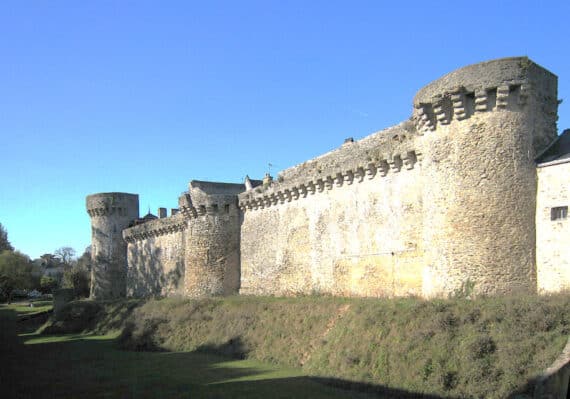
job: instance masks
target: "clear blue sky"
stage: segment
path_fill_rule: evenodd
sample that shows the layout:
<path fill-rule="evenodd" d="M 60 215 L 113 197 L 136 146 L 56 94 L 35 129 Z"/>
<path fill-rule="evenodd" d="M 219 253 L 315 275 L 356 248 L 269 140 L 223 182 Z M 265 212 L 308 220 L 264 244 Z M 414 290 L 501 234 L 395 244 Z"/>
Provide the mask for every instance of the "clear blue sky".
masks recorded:
<path fill-rule="evenodd" d="M 33 258 L 62 246 L 73 246 L 80 254 L 90 242 L 90 222 L 85 210 L 85 195 L 98 192 L 121 191 L 140 194 L 141 212 L 161 206 L 177 207 L 177 198 L 191 179 L 240 182 L 246 174 L 259 179 L 273 163 L 272 174 L 339 146 L 346 137 L 360 138 L 409 118 L 413 95 L 423 85 L 461 66 L 495 58 L 526 55 L 559 76 L 559 97 L 565 100 L 559 108 L 559 130 L 570 127 L 570 1 L 383 2 L 379 1 L 239 1 L 4 1 L 0 6 L 0 221 L 8 231 L 11 243 Z"/>

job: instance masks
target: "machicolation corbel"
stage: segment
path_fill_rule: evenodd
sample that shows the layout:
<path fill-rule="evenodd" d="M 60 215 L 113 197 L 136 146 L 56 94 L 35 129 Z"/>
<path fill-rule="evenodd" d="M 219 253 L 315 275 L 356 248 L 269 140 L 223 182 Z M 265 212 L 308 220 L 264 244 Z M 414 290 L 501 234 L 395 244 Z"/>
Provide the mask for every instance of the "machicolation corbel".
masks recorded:
<path fill-rule="evenodd" d="M 349 185 L 351 185 L 353 183 L 354 177 L 354 173 L 350 170 L 349 170 L 345 172 L 344 177 L 344 181 Z"/>
<path fill-rule="evenodd" d="M 377 170 L 377 168 L 375 164 L 373 163 L 369 163 L 366 168 L 366 176 L 367 176 L 369 180 L 371 180 L 375 177 Z"/>

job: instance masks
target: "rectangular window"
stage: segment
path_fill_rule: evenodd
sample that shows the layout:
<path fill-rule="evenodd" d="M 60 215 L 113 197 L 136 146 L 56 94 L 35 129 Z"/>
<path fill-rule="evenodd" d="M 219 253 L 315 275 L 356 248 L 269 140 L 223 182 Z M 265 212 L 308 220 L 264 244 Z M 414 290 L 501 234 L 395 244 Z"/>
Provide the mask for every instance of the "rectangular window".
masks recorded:
<path fill-rule="evenodd" d="M 563 206 L 561 207 L 555 207 L 551 208 L 551 219 L 552 221 L 559 220 L 567 219 L 568 215 L 568 206 Z"/>

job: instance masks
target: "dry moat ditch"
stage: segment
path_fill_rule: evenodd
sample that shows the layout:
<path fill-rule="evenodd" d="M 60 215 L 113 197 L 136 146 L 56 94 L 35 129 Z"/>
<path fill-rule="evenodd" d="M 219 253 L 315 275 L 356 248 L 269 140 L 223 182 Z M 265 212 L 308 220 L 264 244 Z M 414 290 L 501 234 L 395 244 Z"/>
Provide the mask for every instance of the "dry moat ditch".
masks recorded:
<path fill-rule="evenodd" d="M 192 351 L 200 353 L 213 353 L 239 359 L 249 359 L 302 369 L 305 374 L 344 388 L 399 397 L 411 396 L 469 398 L 546 397 L 566 397 L 567 383 L 567 357 L 562 356 L 570 331 L 570 294 L 547 296 L 520 296 L 492 298 L 423 300 L 415 298 L 399 299 L 355 299 L 312 296 L 296 298 L 246 297 L 213 298 L 198 300 L 175 298 L 156 300 L 131 300 L 111 302 L 76 301 L 70 303 L 50 319 L 42 329 L 42 334 L 79 333 L 106 333 L 116 330 L 121 348 L 136 351 Z M 557 392 L 538 392 L 554 388 Z M 555 367 L 544 373 L 556 361 Z M 538 380 L 540 389 L 534 389 Z"/>

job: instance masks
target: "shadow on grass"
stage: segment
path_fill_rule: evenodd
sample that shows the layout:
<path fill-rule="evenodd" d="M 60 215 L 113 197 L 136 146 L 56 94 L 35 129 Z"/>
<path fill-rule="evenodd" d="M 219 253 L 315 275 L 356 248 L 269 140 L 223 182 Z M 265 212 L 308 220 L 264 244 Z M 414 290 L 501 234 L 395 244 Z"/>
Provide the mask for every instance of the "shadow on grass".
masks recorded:
<path fill-rule="evenodd" d="M 274 366 L 250 360 L 235 360 L 245 358 L 249 350 L 238 336 L 221 345 L 205 345 L 192 352 L 153 352 L 120 350 L 117 339 L 108 336 L 73 334 L 48 336 L 32 334 L 39 327 L 37 319 L 17 322 L 16 311 L 0 308 L 0 357 L 3 362 L 0 372 L 0 393 L 2 398 L 114 398 L 268 398 L 416 398 L 437 399 L 443 397 L 401 390 L 374 384 L 359 383 L 342 379 L 303 376 L 301 370 Z"/>
<path fill-rule="evenodd" d="M 358 384 L 336 379 L 326 379 L 303 376 L 299 369 L 289 369 L 247 360 L 231 359 L 211 352 L 235 355 L 247 353 L 242 343 L 235 339 L 220 347 L 203 347 L 194 352 L 138 352 L 119 350 L 116 339 L 103 336 L 60 335 L 51 337 L 32 335 L 18 337 L 17 332 L 22 332 L 14 311 L 0 310 L 1 341 L 0 346 L 3 362 L 0 372 L 2 398 L 110 398 L 268 398 L 422 398 L 438 398 L 372 385 Z"/>

